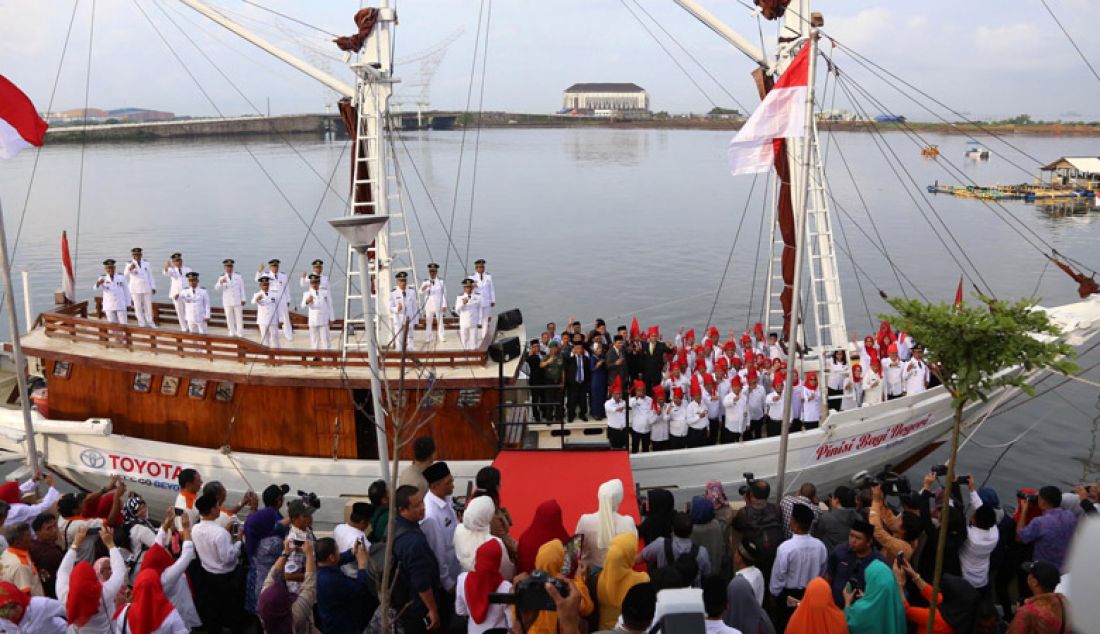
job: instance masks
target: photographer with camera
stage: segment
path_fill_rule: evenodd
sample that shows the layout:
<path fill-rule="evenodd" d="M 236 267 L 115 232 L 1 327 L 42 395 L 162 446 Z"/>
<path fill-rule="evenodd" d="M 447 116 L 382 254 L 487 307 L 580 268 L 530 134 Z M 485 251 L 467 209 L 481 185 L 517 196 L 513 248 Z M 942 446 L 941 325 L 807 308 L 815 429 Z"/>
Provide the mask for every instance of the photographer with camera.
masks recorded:
<path fill-rule="evenodd" d="M 839 545 L 847 542 L 850 533 L 857 519 L 863 520 L 856 506 L 856 492 L 850 487 L 842 485 L 836 488 L 831 496 L 827 498 L 829 509 L 820 514 L 815 525 L 814 535 L 820 539 L 831 552 Z"/>
<path fill-rule="evenodd" d="M 765 480 L 755 480 L 752 473 L 745 473 L 746 484 L 741 486 L 739 490 L 745 501 L 745 505 L 734 518 L 733 527 L 742 537 L 751 541 L 755 544 L 760 555 L 757 564 L 767 578 L 770 574 L 776 551 L 783 538 L 781 509 L 777 505 L 768 501 L 770 494 L 770 486 Z"/>
<path fill-rule="evenodd" d="M 283 550 L 270 570 L 263 584 L 257 603 L 257 613 L 266 632 L 289 632 L 293 634 L 309 634 L 313 627 L 313 610 L 317 595 L 317 563 L 312 542 L 305 542 L 300 546 L 291 538 L 287 538 L 284 542 Z M 282 573 L 289 555 L 299 549 L 303 552 L 305 561 L 305 571 L 304 578 L 297 593 L 289 591 Z"/>
<path fill-rule="evenodd" d="M 552 585 L 556 588 L 567 587 L 567 596 L 574 595 L 579 596 L 579 602 L 576 608 L 580 617 L 585 618 L 589 617 L 595 608 L 587 583 L 588 566 L 580 562 L 571 580 L 561 573 L 567 564 L 565 548 L 560 540 L 554 539 L 540 546 L 536 559 L 534 569 L 529 579 L 535 578 L 553 580 Z M 537 616 L 526 631 L 529 634 L 555 634 L 559 629 L 559 614 L 555 611 L 546 609 L 537 611 Z M 524 618 L 525 623 L 531 620 Z M 517 585 L 524 582 L 520 580 Z"/>
<path fill-rule="evenodd" d="M 1053 486 L 1044 486 L 1038 491 L 1037 502 L 1027 497 L 1021 498 L 1020 511 L 1017 521 L 1017 540 L 1023 543 L 1033 545 L 1033 555 L 1035 560 L 1049 562 L 1061 571 L 1063 570 L 1067 552 L 1077 525 L 1077 518 L 1071 511 L 1061 508 L 1062 496 L 1061 490 Z M 1041 515 L 1027 522 L 1028 512 L 1031 506 L 1037 503 Z"/>
<path fill-rule="evenodd" d="M 899 519 L 886 504 L 882 482 L 875 482 L 872 486 L 872 503 L 868 518 L 869 522 L 874 528 L 874 537 L 882 547 L 887 563 L 891 565 L 900 553 L 907 559 L 911 558 L 923 530 L 923 525 L 919 516 L 903 512 Z M 895 526 L 896 533 L 886 527 Z"/>

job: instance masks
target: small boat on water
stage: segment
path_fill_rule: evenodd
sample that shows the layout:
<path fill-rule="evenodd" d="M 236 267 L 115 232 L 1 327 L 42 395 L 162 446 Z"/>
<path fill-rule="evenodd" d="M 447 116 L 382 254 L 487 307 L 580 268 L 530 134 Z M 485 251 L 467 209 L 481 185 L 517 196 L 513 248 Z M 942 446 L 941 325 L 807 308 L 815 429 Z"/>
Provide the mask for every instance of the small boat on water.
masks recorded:
<path fill-rule="evenodd" d="M 969 146 L 964 155 L 967 159 L 976 160 L 988 160 L 990 157 L 990 151 L 986 148 L 975 141 L 971 141 Z"/>
<path fill-rule="evenodd" d="M 938 145 L 925 145 L 921 150 L 921 156 L 927 158 L 935 158 L 940 156 L 940 151 Z"/>

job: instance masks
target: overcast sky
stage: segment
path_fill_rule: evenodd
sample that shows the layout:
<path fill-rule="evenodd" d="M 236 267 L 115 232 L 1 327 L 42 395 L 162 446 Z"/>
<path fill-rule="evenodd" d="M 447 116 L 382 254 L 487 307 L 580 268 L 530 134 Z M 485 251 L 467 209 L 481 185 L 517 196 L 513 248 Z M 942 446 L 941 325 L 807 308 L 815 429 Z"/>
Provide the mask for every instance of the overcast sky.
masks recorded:
<path fill-rule="evenodd" d="M 702 112 L 716 104 L 736 107 L 733 98 L 750 107 L 757 103 L 748 60 L 668 0 L 498 0 L 492 3 L 484 109 L 550 113 L 560 107 L 562 89 L 575 82 L 635 82 L 648 90 L 653 111 Z M 919 2 L 852 0 L 820 0 L 814 7 L 826 15 L 825 32 L 970 117 L 988 117 L 1030 113 L 1034 118 L 1100 120 L 1100 86 L 1038 0 L 926 0 Z M 110 108 L 134 106 L 192 115 L 214 115 L 216 111 L 139 10 L 137 2 L 225 115 L 271 109 L 273 113 L 318 112 L 334 99 L 321 86 L 171 0 L 97 0 L 91 56 L 90 107 Z M 424 51 L 461 29 L 436 71 L 430 87 L 431 108 L 462 109 L 466 102 L 481 0 L 399 0 L 398 61 Z M 0 0 L 0 72 L 22 87 L 41 110 L 47 109 L 74 0 Z M 239 0 L 213 0 L 212 4 L 272 41 L 350 81 L 327 35 L 272 16 Z M 83 106 L 88 59 L 91 2 L 81 1 L 52 107 L 59 110 Z M 333 34 L 354 32 L 352 16 L 360 4 L 352 0 L 257 0 Z M 1100 2 L 1093 0 L 1047 0 L 1094 65 L 1100 65 L 1100 40 L 1094 35 L 1100 21 Z M 889 108 L 919 120 L 931 117 L 858 67 L 848 54 L 836 53 L 837 64 Z M 738 0 L 703 0 L 703 4 L 754 41 L 759 41 L 757 21 Z M 700 84 L 697 89 L 633 16 L 639 16 Z M 206 52 L 253 105 L 244 100 L 180 32 L 178 25 Z M 419 62 L 398 65 L 398 73 L 411 83 L 421 82 Z M 767 49 L 774 50 L 775 24 L 762 24 Z M 721 84 L 719 88 L 676 44 L 682 44 Z M 676 39 L 675 43 L 639 9 L 644 8 Z M 841 92 L 835 107 L 850 108 Z"/>

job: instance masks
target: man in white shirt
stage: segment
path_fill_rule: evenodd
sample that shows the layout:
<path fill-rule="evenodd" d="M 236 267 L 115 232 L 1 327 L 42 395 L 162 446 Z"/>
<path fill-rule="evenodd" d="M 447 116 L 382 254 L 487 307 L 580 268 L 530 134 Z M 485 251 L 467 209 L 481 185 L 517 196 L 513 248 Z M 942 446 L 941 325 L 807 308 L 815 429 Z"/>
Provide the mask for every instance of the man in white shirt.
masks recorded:
<path fill-rule="evenodd" d="M 719 431 L 721 427 L 722 409 L 721 397 L 717 389 L 716 382 L 713 375 L 709 374 L 704 376 L 703 387 L 702 403 L 707 412 L 708 426 L 705 444 L 709 445 L 718 444 L 718 439 Z"/>
<path fill-rule="evenodd" d="M 626 413 L 627 404 L 622 397 L 622 383 L 620 378 L 616 377 L 609 390 L 611 397 L 604 404 L 608 429 L 607 434 L 611 449 L 622 449 L 627 447 Z M 636 399 L 631 398 L 631 415 L 635 413 L 633 406 Z M 645 434 L 648 435 L 648 427 Z"/>
<path fill-rule="evenodd" d="M 790 524 L 792 538 L 781 543 L 777 550 L 769 584 L 769 591 L 778 601 L 779 622 L 775 624 L 777 631 L 783 631 L 793 609 L 787 606 L 786 600 L 789 596 L 800 600 L 806 587 L 810 581 L 824 573 L 828 557 L 827 549 L 821 541 L 808 534 L 814 518 L 813 510 L 803 504 L 795 504 L 792 510 Z"/>
<path fill-rule="evenodd" d="M 194 469 L 188 468 L 182 470 L 178 476 L 179 491 L 173 507 L 178 510 L 177 515 L 187 514 L 192 527 L 197 525 L 200 518 L 199 513 L 195 506 L 195 502 L 204 485 L 201 475 Z M 178 531 L 183 531 L 183 526 L 178 518 L 176 522 Z"/>
<path fill-rule="evenodd" d="M 412 289 L 407 287 L 408 274 L 402 270 L 395 275 L 396 287 L 391 291 L 389 299 L 389 308 L 391 319 L 391 326 L 395 343 L 395 350 L 402 351 L 406 349 L 408 344 L 412 342 L 412 334 L 419 319 L 419 311 L 416 292 Z"/>
<path fill-rule="evenodd" d="M 768 395 L 765 402 L 765 420 L 767 437 L 776 437 L 781 434 L 783 419 L 785 378 L 779 373 L 773 381 L 772 390 Z"/>
<path fill-rule="evenodd" d="M 460 339 L 464 350 L 475 350 L 481 342 L 478 336 L 478 327 L 480 316 L 480 298 L 475 290 L 475 283 L 472 278 L 465 278 L 462 283 L 463 287 L 463 293 L 457 297 L 453 311 L 458 314 Z"/>
<path fill-rule="evenodd" d="M 226 258 L 223 262 L 224 272 L 215 283 L 215 290 L 222 291 L 222 302 L 229 337 L 244 337 L 243 322 L 243 307 L 246 293 L 242 277 L 234 272 L 235 260 Z"/>
<path fill-rule="evenodd" d="M 155 282 L 148 262 L 142 259 L 142 248 L 136 247 L 131 250 L 132 259 L 127 265 L 125 272 L 129 293 L 132 299 L 136 318 L 139 327 L 155 327 L 152 316 L 152 302 L 151 297 L 156 291 Z"/>
<path fill-rule="evenodd" d="M 321 277 L 313 273 L 308 279 L 309 288 L 302 297 L 301 307 L 308 310 L 308 323 L 311 347 L 315 349 L 326 350 L 331 347 L 330 334 L 330 323 L 335 318 L 329 291 L 321 286 Z"/>
<path fill-rule="evenodd" d="M 765 596 L 765 581 L 762 571 L 754 565 L 761 557 L 760 549 L 751 539 L 743 538 L 734 553 L 733 561 L 736 575 L 745 578 L 749 583 L 758 602 L 762 607 Z"/>
<path fill-rule="evenodd" d="M 723 617 L 728 605 L 727 587 L 725 581 L 719 576 L 713 576 L 703 581 L 703 601 L 706 618 L 705 623 L 705 634 L 742 634 L 740 630 L 724 624 Z"/>
<path fill-rule="evenodd" d="M 802 404 L 800 418 L 803 430 L 811 430 L 819 427 L 822 411 L 822 396 L 818 381 L 816 372 L 811 371 L 806 374 L 804 385 L 795 388 L 796 393 Z"/>
<path fill-rule="evenodd" d="M 54 480 L 52 474 L 48 474 L 43 477 L 41 476 L 29 479 L 17 485 L 18 492 L 18 498 L 5 500 L 10 506 L 3 525 L 8 526 L 23 523 L 29 524 L 40 514 L 50 509 L 61 495 L 54 485 Z M 48 488 L 47 492 L 40 501 L 32 504 L 24 504 L 21 500 L 35 491 L 35 487 L 37 479 L 43 479 Z M 13 487 L 17 486 L 13 483 L 7 486 Z"/>
<path fill-rule="evenodd" d="M 645 383 L 636 379 L 633 384 L 633 394 L 629 401 L 630 413 L 631 453 L 650 452 L 652 426 L 656 413 L 653 406 L 653 399 L 646 395 Z M 611 412 L 606 403 L 604 411 Z M 616 377 L 615 381 L 620 383 L 620 377 Z"/>
<path fill-rule="evenodd" d="M 369 551 L 370 543 L 366 536 L 366 531 L 370 530 L 371 508 L 367 502 L 354 502 L 347 522 L 339 524 L 334 527 L 332 535 L 336 543 L 338 553 L 342 553 L 352 550 L 356 544 L 360 544 L 364 550 Z M 358 568 L 356 563 L 349 563 L 341 566 L 341 571 L 348 577 L 353 579 L 357 578 Z"/>
<path fill-rule="evenodd" d="M 896 344 L 890 344 L 887 350 L 888 356 L 887 360 L 882 364 L 882 371 L 885 390 L 887 400 L 899 398 L 905 395 L 904 365 L 900 360 L 898 356 L 898 349 Z"/>
<path fill-rule="evenodd" d="M 169 261 L 166 261 L 163 270 L 163 275 L 170 279 L 169 298 L 173 301 L 181 331 L 188 331 L 189 323 L 186 317 L 186 309 L 181 297 L 182 292 L 186 287 L 188 274 L 192 272 L 191 268 L 183 265 L 182 255 L 178 252 L 172 254 Z"/>
<path fill-rule="evenodd" d="M 102 309 L 109 323 L 127 324 L 127 310 L 130 300 L 125 277 L 116 272 L 116 261 L 112 259 L 103 260 L 104 272 L 97 280 L 93 288 L 102 292 Z"/>
<path fill-rule="evenodd" d="M 492 315 L 492 309 L 495 305 L 495 290 L 491 274 L 485 273 L 485 259 L 479 259 L 474 262 L 475 266 L 475 273 L 470 277 L 475 281 L 480 299 L 480 315 L 479 322 L 480 333 L 479 340 L 488 334 Z"/>
<path fill-rule="evenodd" d="M 669 449 L 670 442 L 669 421 L 669 412 L 672 405 L 667 402 L 665 391 L 659 384 L 653 387 L 653 409 L 650 420 L 650 440 L 653 451 L 664 451 Z M 636 379 L 635 384 L 641 383 L 644 387 L 644 382 Z"/>
<path fill-rule="evenodd" d="M 686 406 L 683 400 L 684 393 L 683 388 L 677 386 L 672 388 L 673 401 L 667 409 L 666 414 L 669 432 L 671 449 L 681 449 L 687 446 L 688 424 Z"/>
<path fill-rule="evenodd" d="M 927 364 L 923 359 L 923 350 L 918 347 L 912 349 L 911 358 L 906 362 L 904 362 L 904 375 L 905 391 L 906 395 L 910 395 L 919 394 L 927 390 L 929 379 L 929 370 Z"/>
<path fill-rule="evenodd" d="M 217 522 L 221 512 L 214 495 L 201 495 L 195 501 L 194 506 L 202 520 L 191 529 L 191 537 L 203 571 L 201 581 L 196 584 L 196 604 L 205 630 L 221 633 L 223 625 L 233 630 L 240 624 L 240 615 L 243 597 L 239 596 L 233 578 L 240 559 L 242 545 L 239 534 L 233 535 Z"/>
<path fill-rule="evenodd" d="M 256 307 L 256 321 L 259 332 L 259 343 L 270 348 L 279 348 L 279 330 L 282 326 L 279 314 L 278 297 L 271 290 L 271 278 L 267 276 L 260 276 L 259 281 L 259 291 L 253 295 L 252 302 Z"/>
<path fill-rule="evenodd" d="M 289 342 L 293 337 L 293 329 L 290 319 L 289 311 L 290 293 L 287 274 L 279 272 L 280 264 L 280 259 L 271 259 L 268 263 L 266 273 L 261 263 L 255 276 L 256 281 L 261 281 L 263 277 L 269 277 L 269 293 L 275 300 L 274 305 L 276 318 L 284 338 Z"/>
<path fill-rule="evenodd" d="M 454 540 L 455 530 L 459 522 L 453 503 L 454 479 L 446 462 L 439 461 L 424 469 L 423 475 L 428 483 L 428 491 L 425 497 L 425 517 L 420 526 L 437 561 L 440 583 L 445 592 L 453 595 L 458 576 L 462 572 L 455 553 Z"/>
<path fill-rule="evenodd" d="M 725 444 L 740 442 L 748 426 L 747 407 L 747 398 L 744 394 L 743 384 L 740 376 L 735 374 L 729 382 L 730 390 L 722 400 L 722 404 L 725 411 L 721 442 Z"/>
<path fill-rule="evenodd" d="M 989 573 L 990 556 L 1000 540 L 996 514 L 993 508 L 984 504 L 980 497 L 973 477 L 968 474 L 968 484 L 971 506 L 973 513 L 967 528 L 967 539 L 959 546 L 959 556 L 963 578 L 976 589 L 981 590 L 987 586 L 990 580 Z"/>
<path fill-rule="evenodd" d="M 188 272 L 186 276 L 188 287 L 179 292 L 177 304 L 183 304 L 184 314 L 184 322 L 182 326 L 185 330 L 195 334 L 207 334 L 207 324 L 210 318 L 211 310 L 209 297 L 205 289 L 199 286 L 199 274 L 195 272 Z"/>
<path fill-rule="evenodd" d="M 765 409 L 767 393 L 758 380 L 758 374 L 755 368 L 749 367 L 746 371 L 746 377 L 748 384 L 746 399 L 747 413 L 749 421 L 749 429 L 745 437 L 748 440 L 764 438 Z"/>
<path fill-rule="evenodd" d="M 440 342 L 446 342 L 444 320 L 447 309 L 447 297 L 445 283 L 438 276 L 439 265 L 433 262 L 427 265 L 429 277 L 421 283 L 419 291 L 423 296 L 423 303 L 425 314 L 425 325 L 426 343 L 431 344 L 435 333 L 438 332 Z"/>
<path fill-rule="evenodd" d="M 690 448 L 705 446 L 709 422 L 707 406 L 703 402 L 703 393 L 698 381 L 693 376 L 692 380 L 691 393 L 692 400 L 686 404 L 685 417 L 688 429 L 686 446 Z"/>
<path fill-rule="evenodd" d="M 312 270 L 308 273 L 303 271 L 299 280 L 300 288 L 307 289 L 311 287 L 310 278 L 315 275 L 319 277 L 319 286 L 326 291 L 330 289 L 328 276 L 323 272 L 324 268 L 324 262 L 320 259 L 314 259 L 311 264 Z"/>

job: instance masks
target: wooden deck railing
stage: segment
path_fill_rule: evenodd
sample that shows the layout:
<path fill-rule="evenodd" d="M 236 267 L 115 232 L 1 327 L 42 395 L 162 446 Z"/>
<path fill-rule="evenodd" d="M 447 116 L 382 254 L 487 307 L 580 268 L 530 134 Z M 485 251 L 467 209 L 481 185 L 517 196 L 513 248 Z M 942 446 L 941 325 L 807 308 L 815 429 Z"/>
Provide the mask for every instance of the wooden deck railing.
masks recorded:
<path fill-rule="evenodd" d="M 82 343 L 92 343 L 106 348 L 209 360 L 314 367 L 365 367 L 369 365 L 366 351 L 348 352 L 345 362 L 339 350 L 319 350 L 304 348 L 270 348 L 248 339 L 207 334 L 203 335 L 162 328 L 149 328 L 113 323 L 87 317 L 88 302 L 67 305 L 40 315 L 38 321 L 47 337 L 65 339 Z M 486 363 L 489 342 L 493 338 L 488 336 L 479 348 L 471 350 L 408 351 L 407 358 L 418 364 L 456 367 L 481 366 Z M 400 353 L 380 349 L 380 363 L 390 367 L 399 367 L 401 363 Z M 160 307 L 160 315 L 175 314 L 172 305 L 154 304 L 154 315 Z"/>

